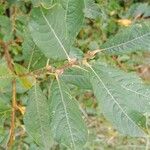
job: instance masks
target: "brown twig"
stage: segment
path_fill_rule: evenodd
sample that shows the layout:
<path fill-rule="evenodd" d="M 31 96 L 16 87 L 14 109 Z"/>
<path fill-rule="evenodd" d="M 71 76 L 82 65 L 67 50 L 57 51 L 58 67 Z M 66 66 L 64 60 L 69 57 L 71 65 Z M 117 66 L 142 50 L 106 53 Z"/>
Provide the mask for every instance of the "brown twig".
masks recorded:
<path fill-rule="evenodd" d="M 11 121 L 10 132 L 10 136 L 8 144 L 8 149 L 11 149 L 12 146 L 15 138 L 14 133 L 15 135 L 15 118 L 16 104 L 16 82 L 15 78 L 12 82 L 12 106 Z"/>
<path fill-rule="evenodd" d="M 8 44 L 4 42 L 1 40 L 0 39 L 0 44 L 4 51 L 4 56 L 7 63 L 8 68 L 13 72 L 14 72 L 14 69 L 11 57 L 9 53 Z"/>

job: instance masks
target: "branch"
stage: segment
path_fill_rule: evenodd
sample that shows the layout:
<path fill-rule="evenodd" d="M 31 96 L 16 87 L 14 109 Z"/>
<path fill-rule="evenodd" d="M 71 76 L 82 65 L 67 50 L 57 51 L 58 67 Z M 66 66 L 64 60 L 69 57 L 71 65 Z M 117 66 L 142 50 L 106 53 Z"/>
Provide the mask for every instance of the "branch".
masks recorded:
<path fill-rule="evenodd" d="M 0 39 L 0 44 L 2 48 L 4 51 L 5 60 L 6 60 L 8 68 L 13 72 L 15 72 L 14 69 L 12 61 L 10 54 L 9 55 L 8 43 L 6 43 L 1 40 Z"/>
<path fill-rule="evenodd" d="M 15 78 L 12 82 L 12 108 L 11 119 L 10 132 L 10 136 L 8 144 L 8 148 L 11 149 L 12 146 L 15 138 L 14 133 L 15 135 L 15 118 L 16 104 L 16 82 Z"/>

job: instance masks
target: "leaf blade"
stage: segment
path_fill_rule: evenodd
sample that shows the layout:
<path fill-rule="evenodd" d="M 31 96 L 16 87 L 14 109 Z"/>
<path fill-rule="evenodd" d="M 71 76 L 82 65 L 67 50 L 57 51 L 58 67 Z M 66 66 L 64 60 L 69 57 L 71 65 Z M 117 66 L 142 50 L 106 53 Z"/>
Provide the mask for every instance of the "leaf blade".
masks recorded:
<path fill-rule="evenodd" d="M 104 114 L 120 132 L 126 135 L 128 135 L 138 137 L 143 137 L 146 135 L 144 131 L 137 125 L 134 119 L 129 112 L 133 109 L 129 109 L 127 105 L 126 106 L 124 100 L 127 100 L 124 97 L 127 93 L 124 94 L 122 90 L 117 88 L 119 87 L 113 81 L 113 80 L 108 81 L 110 80 L 102 73 L 102 71 L 96 67 L 91 67 L 90 65 L 90 68 L 93 74 L 93 79 L 92 77 L 91 82 L 93 86 L 94 93 L 99 102 L 102 106 L 103 112 Z"/>
<path fill-rule="evenodd" d="M 112 78 L 115 83 L 121 88 L 119 89 L 123 89 L 124 93 L 125 91 L 128 96 L 128 99 L 126 99 L 126 102 L 130 108 L 142 113 L 146 113 L 150 111 L 150 104 L 149 106 L 150 98 L 150 86 L 143 83 L 142 79 L 136 74 L 134 73 L 127 73 L 117 68 L 113 68 L 108 66 L 109 65 L 100 65 L 99 63 L 99 66 L 104 74 L 110 78 Z M 136 103 L 138 105 L 135 105 L 135 101 Z"/>
<path fill-rule="evenodd" d="M 89 71 L 84 68 L 83 66 L 83 69 L 81 65 L 81 67 L 79 66 L 78 68 L 76 67 L 69 69 L 65 70 L 61 77 L 62 80 L 66 83 L 77 86 L 78 88 L 87 90 L 91 90 L 92 88 L 90 81 Z"/>
<path fill-rule="evenodd" d="M 84 12 L 83 14 L 84 4 L 84 0 L 67 0 L 66 9 L 66 19 L 67 25 L 68 35 L 70 39 L 71 43 L 73 43 L 75 38 L 80 30 L 82 26 L 84 18 Z"/>
<path fill-rule="evenodd" d="M 98 4 L 96 4 L 94 0 L 84 0 L 84 6 L 85 4 L 84 11 L 85 17 L 92 19 L 95 19 L 103 15 L 102 14 L 102 13 L 100 8 Z"/>
<path fill-rule="evenodd" d="M 125 53 L 130 52 L 137 50 L 150 50 L 150 26 L 149 22 L 142 22 L 144 23 L 139 23 L 135 24 L 128 28 L 121 31 L 112 38 L 105 43 L 101 46 L 103 52 L 104 51 L 109 52 L 111 54 Z"/>
<path fill-rule="evenodd" d="M 0 61 L 0 91 L 2 92 L 6 90 L 7 91 L 11 90 L 9 89 L 11 88 L 9 88 L 12 81 L 15 76 L 7 66 L 7 64 L 6 63 L 2 61 L 1 63 Z"/>
<path fill-rule="evenodd" d="M 69 41 L 67 38 L 67 32 L 65 18 L 65 11 L 60 5 L 56 5 L 51 8 L 52 9 L 47 10 L 40 8 L 42 9 L 36 9 L 36 8 L 32 11 L 32 15 L 31 19 L 29 23 L 29 29 L 31 33 L 33 39 L 35 43 L 45 55 L 47 58 L 58 59 L 69 59 L 69 55 L 70 47 Z"/>
<path fill-rule="evenodd" d="M 51 123 L 54 138 L 60 143 L 61 143 L 70 148 L 75 149 L 80 148 L 85 144 L 87 136 L 87 133 L 86 128 L 82 119 L 81 114 L 78 108 L 76 103 L 70 94 L 70 92 L 66 87 L 64 83 L 58 79 L 59 80 L 52 85 L 51 100 L 51 111 L 53 112 L 52 119 L 52 125 Z"/>
<path fill-rule="evenodd" d="M 36 7 L 40 6 L 41 5 L 46 8 L 48 8 L 52 6 L 53 2 L 53 0 L 32 0 L 33 5 Z"/>
<path fill-rule="evenodd" d="M 39 86 L 40 85 L 36 85 L 30 90 L 29 97 L 29 101 L 24 118 L 24 121 L 27 132 L 35 141 L 39 146 L 43 147 L 48 150 L 51 146 L 51 142 L 52 140 L 50 135 L 51 135 L 50 127 L 50 123 L 49 106 L 47 100 Z M 32 117 L 32 121 L 31 119 Z"/>

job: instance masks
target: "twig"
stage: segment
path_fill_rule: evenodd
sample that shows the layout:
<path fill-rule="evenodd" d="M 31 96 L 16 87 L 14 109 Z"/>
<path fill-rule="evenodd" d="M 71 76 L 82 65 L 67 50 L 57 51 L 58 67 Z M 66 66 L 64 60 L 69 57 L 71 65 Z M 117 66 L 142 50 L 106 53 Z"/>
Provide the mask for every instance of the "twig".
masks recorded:
<path fill-rule="evenodd" d="M 5 60 L 6 60 L 8 68 L 13 72 L 14 72 L 14 69 L 11 57 L 9 53 L 8 46 L 8 44 L 4 42 L 1 40 L 0 39 L 0 44 L 4 51 Z"/>
<path fill-rule="evenodd" d="M 10 136 L 8 144 L 8 149 L 11 149 L 12 146 L 15 138 L 14 134 L 15 132 L 15 118 L 16 104 L 16 82 L 15 78 L 12 82 L 12 108 L 11 119 L 10 132 Z"/>

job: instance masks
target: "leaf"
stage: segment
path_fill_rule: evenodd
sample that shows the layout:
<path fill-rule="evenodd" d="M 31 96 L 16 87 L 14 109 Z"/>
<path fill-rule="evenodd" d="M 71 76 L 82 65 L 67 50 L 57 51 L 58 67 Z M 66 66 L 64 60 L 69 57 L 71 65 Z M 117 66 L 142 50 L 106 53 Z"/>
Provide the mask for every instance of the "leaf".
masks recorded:
<path fill-rule="evenodd" d="M 36 7 L 41 5 L 46 8 L 48 8 L 52 6 L 53 2 L 53 0 L 32 0 L 33 5 Z"/>
<path fill-rule="evenodd" d="M 84 53 L 82 52 L 83 51 L 75 47 L 72 47 L 70 51 L 69 55 L 72 59 L 77 58 L 75 59 L 82 60 L 83 59 Z"/>
<path fill-rule="evenodd" d="M 96 4 L 94 0 L 84 0 L 85 6 L 84 10 L 85 16 L 86 17 L 91 19 L 95 19 L 101 16 L 102 14 L 101 10 L 98 4 Z"/>
<path fill-rule="evenodd" d="M 37 47 L 32 39 L 31 35 L 29 33 L 27 29 L 24 34 L 24 41 L 22 46 L 23 50 L 23 56 L 25 63 L 27 66 L 28 70 L 32 70 L 39 69 L 45 67 L 47 60 L 47 59 L 44 54 L 40 51 L 38 47 Z"/>
<path fill-rule="evenodd" d="M 145 129 L 146 129 L 146 117 L 142 114 L 136 111 L 132 111 L 130 112 L 129 110 L 129 113 L 131 117 L 132 118 L 133 118 L 136 123 L 137 124 L 141 127 Z"/>
<path fill-rule="evenodd" d="M 143 17 L 141 18 L 149 17 L 150 15 L 150 5 L 149 7 L 148 3 L 136 3 L 132 5 L 131 6 L 127 12 L 125 16 L 126 18 L 129 17 L 127 18 L 131 17 L 134 18 Z"/>
<path fill-rule="evenodd" d="M 3 91 L 7 90 L 8 92 L 8 89 L 7 89 L 10 85 L 14 76 L 11 72 L 7 66 L 8 65 L 4 62 L 0 62 L 0 91 Z"/>
<path fill-rule="evenodd" d="M 139 127 L 141 126 L 137 124 L 137 120 L 136 117 L 134 118 L 132 113 L 130 112 L 136 111 L 140 113 L 142 110 L 137 108 L 141 107 L 140 106 L 139 104 L 140 100 L 140 97 L 136 102 L 136 98 L 141 95 L 139 95 L 134 92 L 132 93 L 123 87 L 119 79 L 118 79 L 118 83 L 116 80 L 117 77 L 119 78 L 119 75 L 115 77 L 114 79 L 111 71 L 111 73 L 112 77 L 110 78 L 109 72 L 103 71 L 104 67 L 103 69 L 101 69 L 101 65 L 95 64 L 94 65 L 89 67 L 92 72 L 92 76 L 91 83 L 93 87 L 94 93 L 98 101 L 102 107 L 102 111 L 108 120 L 110 120 L 115 127 L 122 133 L 125 135 L 128 135 L 136 137 L 142 137 L 146 136 L 145 132 Z M 106 67 L 105 65 L 105 69 L 106 71 Z M 145 100 L 146 104 L 147 100 Z M 145 106 L 141 106 L 142 108 Z M 125 79 L 124 84 L 126 80 Z M 132 83 L 134 82 L 133 80 Z M 145 102 L 140 102 L 143 103 Z"/>
<path fill-rule="evenodd" d="M 1 30 L 0 34 L 0 38 L 1 38 L 5 41 L 9 41 L 12 37 L 12 27 L 10 19 L 8 17 L 1 15 L 0 16 L 0 32 Z"/>
<path fill-rule="evenodd" d="M 127 95 L 125 101 L 128 108 L 133 109 L 144 114 L 144 113 L 149 112 L 150 112 L 150 87 L 149 85 L 145 85 L 142 80 L 137 74 L 133 73 L 127 73 L 116 68 L 113 68 L 105 64 L 102 65 L 98 64 L 97 67 L 98 69 L 99 67 L 103 74 L 103 75 L 111 79 L 113 79 L 113 82 L 117 83 L 119 87 L 119 89 L 123 89 L 123 93 Z"/>
<path fill-rule="evenodd" d="M 77 149 L 81 149 L 81 148 L 85 143 L 87 139 L 87 130 L 84 123 L 80 112 L 76 102 L 72 96 L 70 95 L 70 91 L 62 81 L 58 79 L 58 82 L 56 82 L 52 85 L 51 90 L 51 96 L 50 98 L 51 102 L 50 106 L 51 106 L 52 117 L 51 126 L 53 134 L 54 139 L 56 139 L 56 141 L 72 149 L 72 150 Z"/>
<path fill-rule="evenodd" d="M 106 51 L 112 54 L 124 53 L 131 52 L 137 50 L 150 50 L 150 24 L 149 22 L 145 22 L 143 23 L 139 23 L 135 24 L 128 28 L 121 31 L 116 35 L 101 46 L 102 51 Z"/>
<path fill-rule="evenodd" d="M 47 58 L 58 59 L 69 59 L 69 55 L 68 54 L 70 50 L 70 44 L 68 39 L 67 38 L 67 32 L 65 16 L 65 11 L 60 5 L 56 5 L 50 9 L 46 10 L 41 8 L 42 9 L 35 8 L 33 9 L 31 18 L 29 24 L 29 29 L 31 33 L 33 39 L 35 43 L 39 48 L 45 55 Z"/>
<path fill-rule="evenodd" d="M 71 43 L 73 43 L 75 38 L 80 30 L 82 26 L 84 18 L 84 12 L 83 14 L 84 4 L 84 0 L 67 0 L 66 11 L 66 20 L 67 24 L 68 36 L 69 40 L 70 38 Z"/>
<path fill-rule="evenodd" d="M 75 67 L 73 68 L 72 68 L 65 70 L 66 71 L 62 74 L 61 79 L 66 83 L 70 83 L 68 84 L 74 85 L 81 89 L 89 90 L 93 89 L 92 88 L 89 78 L 90 80 L 89 71 L 84 68 L 80 67 L 79 68 Z"/>
<path fill-rule="evenodd" d="M 27 106 L 25 115 L 24 119 L 25 127 L 27 131 L 28 134 L 32 137 L 34 141 L 42 147 L 46 149 L 44 150 L 49 150 L 51 146 L 51 139 L 50 122 L 50 115 L 48 102 L 45 96 L 39 86 L 40 85 L 35 85 L 29 92 L 29 101 Z"/>
<path fill-rule="evenodd" d="M 4 115 L 11 111 L 11 107 L 5 102 L 3 102 L 5 101 L 0 98 L 0 118 Z"/>
<path fill-rule="evenodd" d="M 61 4 L 64 9 L 66 9 L 68 1 L 69 0 L 54 0 L 54 4 L 57 3 Z"/>
<path fill-rule="evenodd" d="M 21 84 L 23 87 L 23 88 L 28 89 L 30 89 L 35 83 L 35 78 L 33 76 L 29 75 L 27 75 L 28 73 L 27 69 L 22 66 L 18 64 L 14 64 L 15 71 L 18 76 L 18 79 Z"/>
<path fill-rule="evenodd" d="M 7 100 L 9 99 L 4 98 L 2 94 L 0 94 L 0 135 L 1 133 L 1 126 L 3 128 L 5 121 L 5 120 L 9 118 L 11 113 L 11 106 L 10 106 L 8 101 Z M 2 136 L 3 135 L 0 136 L 1 138 Z"/>

